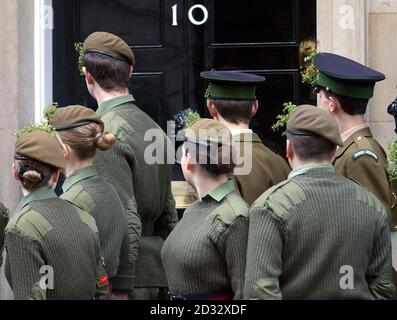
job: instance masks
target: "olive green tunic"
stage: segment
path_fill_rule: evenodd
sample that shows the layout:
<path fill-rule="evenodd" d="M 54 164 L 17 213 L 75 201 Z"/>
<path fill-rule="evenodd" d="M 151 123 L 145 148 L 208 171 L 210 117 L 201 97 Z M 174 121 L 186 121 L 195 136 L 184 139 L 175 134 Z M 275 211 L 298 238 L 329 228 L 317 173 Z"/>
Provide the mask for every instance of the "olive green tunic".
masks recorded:
<path fill-rule="evenodd" d="M 108 286 L 103 260 L 100 253 L 100 246 L 97 227 L 94 220 L 90 215 L 67 202 L 58 198 L 52 189 L 43 188 L 30 194 L 21 200 L 14 216 L 7 225 L 5 237 L 5 244 L 7 253 L 5 265 L 5 274 L 14 294 L 14 298 L 18 300 L 35 299 L 93 299 L 104 286 Z M 40 285 L 40 281 L 45 274 L 51 277 L 51 272 L 46 272 L 45 268 L 51 267 L 53 271 L 53 288 L 44 289 Z"/>
<path fill-rule="evenodd" d="M 252 150 L 252 169 L 248 174 L 242 175 L 235 175 L 235 180 L 242 196 L 246 202 L 250 205 L 269 188 L 287 179 L 290 169 L 288 165 L 284 159 L 264 145 L 258 136 L 254 133 L 250 134 L 246 133 L 233 136 L 233 140 L 237 143 L 236 147 L 239 147 L 239 152 L 240 156 L 244 161 L 245 166 L 250 160 L 248 150 Z"/>
<path fill-rule="evenodd" d="M 357 184 L 335 173 L 332 165 L 308 165 L 292 171 L 288 180 L 268 190 L 256 201 L 250 211 L 249 233 L 245 290 L 245 298 L 261 299 L 392 299 L 395 290 L 392 280 L 391 243 L 386 211 L 375 196 Z M 351 279 L 348 287 L 340 286 L 347 281 L 345 277 L 349 268 Z"/>
<path fill-rule="evenodd" d="M 248 207 L 236 190 L 233 181 L 228 181 L 209 193 L 204 198 L 193 203 L 185 212 L 183 217 L 164 243 L 162 254 L 162 260 L 165 268 L 170 290 L 173 294 L 183 295 L 202 294 L 229 289 L 233 291 L 235 299 L 241 299 L 243 293 L 246 251 L 248 232 Z"/>
<path fill-rule="evenodd" d="M 115 144 L 109 151 L 97 153 L 95 165 L 99 173 L 114 185 L 127 212 L 129 224 L 130 245 L 135 253 L 131 258 L 137 260 L 136 275 L 136 287 L 167 287 L 166 277 L 161 262 L 161 248 L 164 241 L 173 228 L 177 221 L 177 214 L 171 188 L 171 165 L 154 163 L 147 163 L 145 159 L 145 152 L 151 155 L 150 148 L 153 144 L 151 133 L 156 136 L 155 140 L 164 146 L 164 154 L 160 153 L 163 163 L 167 160 L 165 152 L 170 141 L 160 127 L 145 113 L 136 106 L 134 98 L 130 95 L 112 99 L 103 103 L 97 111 L 105 125 L 105 130 L 113 133 L 118 137 Z M 137 257 L 139 246 L 139 258 Z M 146 133 L 150 136 L 145 138 Z"/>
<path fill-rule="evenodd" d="M 8 221 L 8 211 L 2 203 L 0 201 L 0 268 L 2 264 L 2 257 L 4 241 L 4 231 Z"/>
<path fill-rule="evenodd" d="M 91 166 L 79 170 L 67 177 L 62 187 L 63 191 L 61 198 L 73 204 L 82 210 L 89 213 L 95 220 L 98 227 L 102 253 L 105 260 L 106 268 L 109 277 L 113 288 L 119 290 L 126 290 L 134 286 L 134 275 L 129 273 L 133 270 L 131 264 L 135 261 L 129 261 L 129 249 L 129 241 L 127 217 L 122 203 L 114 187 L 101 176 L 99 176 L 95 168 Z"/>
<path fill-rule="evenodd" d="M 385 152 L 378 142 L 373 137 L 370 128 L 364 128 L 351 135 L 344 143 L 343 148 L 338 148 L 333 164 L 337 172 L 348 178 L 357 182 L 373 193 L 384 206 L 389 214 L 389 218 L 391 222 L 390 214 L 391 202 L 391 192 L 386 171 L 386 156 Z"/>

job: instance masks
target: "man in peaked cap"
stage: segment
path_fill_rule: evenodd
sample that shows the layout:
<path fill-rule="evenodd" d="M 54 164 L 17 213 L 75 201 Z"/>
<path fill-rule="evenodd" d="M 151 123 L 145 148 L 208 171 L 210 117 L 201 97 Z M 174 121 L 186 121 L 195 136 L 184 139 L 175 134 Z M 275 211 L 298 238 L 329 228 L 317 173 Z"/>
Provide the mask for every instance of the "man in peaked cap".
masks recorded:
<path fill-rule="evenodd" d="M 266 79 L 260 76 L 243 73 L 228 71 L 208 71 L 200 73 L 203 78 L 209 80 L 210 84 L 207 94 L 207 105 L 210 115 L 222 123 L 230 129 L 233 135 L 233 138 L 236 143 L 237 155 L 239 164 L 235 171 L 235 181 L 242 196 L 246 202 L 250 205 L 264 192 L 269 188 L 286 179 L 290 170 L 284 159 L 264 145 L 258 136 L 253 131 L 249 129 L 250 120 L 254 117 L 259 107 L 256 95 L 256 86 Z"/>
<path fill-rule="evenodd" d="M 375 83 L 386 79 L 383 74 L 347 58 L 338 55 L 327 53 L 320 53 L 315 56 L 314 61 L 315 65 L 319 71 L 319 75 L 316 85 L 320 95 L 320 107 L 333 115 L 337 122 L 345 145 L 338 149 L 333 163 L 337 172 L 367 188 L 371 192 L 381 201 L 389 213 L 389 219 L 392 229 L 395 223 L 390 215 L 390 210 L 395 204 L 396 199 L 393 198 L 388 181 L 386 170 L 386 153 L 378 142 L 374 139 L 370 129 L 365 121 L 364 117 L 369 100 L 373 96 Z"/>
<path fill-rule="evenodd" d="M 329 113 L 313 106 L 305 105 L 297 108 L 290 116 L 287 126 L 287 156 L 293 170 L 287 180 L 268 190 L 255 202 L 250 211 L 249 232 L 245 289 L 245 298 L 258 299 L 391 299 L 394 293 L 391 272 L 391 244 L 386 210 L 376 197 L 359 185 L 336 173 L 331 163 L 337 148 L 343 146 L 337 123 Z"/>
<path fill-rule="evenodd" d="M 98 152 L 95 163 L 98 172 L 114 185 L 122 201 L 128 216 L 131 239 L 130 243 L 134 245 L 136 253 L 130 255 L 131 264 L 136 266 L 132 273 L 136 274 L 134 287 L 128 287 L 130 299 L 159 299 L 159 292 L 166 294 L 167 282 L 160 256 L 162 244 L 177 222 L 177 215 L 174 199 L 171 190 L 171 165 L 166 163 L 168 148 L 164 148 L 163 160 L 165 164 L 148 164 L 145 159 L 145 150 L 152 143 L 144 138 L 147 131 L 154 130 L 158 133 L 157 138 L 165 146 L 170 142 L 166 135 L 156 123 L 136 105 L 134 97 L 129 94 L 128 84 L 133 70 L 135 59 L 131 49 L 121 38 L 106 32 L 95 32 L 85 40 L 84 47 L 83 72 L 86 78 L 87 87 L 91 95 L 97 100 L 99 108 L 97 112 L 104 124 L 105 130 L 114 134 L 117 139 L 112 149 L 106 152 Z"/>

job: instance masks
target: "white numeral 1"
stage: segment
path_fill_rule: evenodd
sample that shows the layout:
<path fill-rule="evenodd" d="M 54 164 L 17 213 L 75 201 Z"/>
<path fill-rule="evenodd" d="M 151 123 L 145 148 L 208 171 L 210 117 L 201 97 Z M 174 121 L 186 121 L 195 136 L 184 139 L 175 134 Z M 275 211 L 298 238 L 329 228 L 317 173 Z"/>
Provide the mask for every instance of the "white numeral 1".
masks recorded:
<path fill-rule="evenodd" d="M 173 21 L 172 26 L 178 26 L 177 17 L 177 5 L 176 3 L 173 7 L 172 5 L 173 17 Z"/>

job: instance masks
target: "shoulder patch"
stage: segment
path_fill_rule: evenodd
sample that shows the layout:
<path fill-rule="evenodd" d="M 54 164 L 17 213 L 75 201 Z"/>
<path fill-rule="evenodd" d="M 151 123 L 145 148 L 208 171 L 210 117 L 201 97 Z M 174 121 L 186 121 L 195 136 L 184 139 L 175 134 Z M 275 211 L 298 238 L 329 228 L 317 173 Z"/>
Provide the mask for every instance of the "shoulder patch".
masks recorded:
<path fill-rule="evenodd" d="M 267 190 L 252 204 L 252 208 L 257 207 L 263 207 L 264 204 L 270 195 L 277 190 L 282 187 L 286 184 L 290 182 L 290 180 L 286 180 L 272 187 Z"/>
<path fill-rule="evenodd" d="M 105 124 L 105 131 L 108 131 L 114 134 L 117 138 L 119 140 L 123 141 L 127 135 L 128 136 L 132 131 L 133 133 L 133 129 L 125 119 L 117 114 L 116 112 L 107 112 L 101 119 Z"/>
<path fill-rule="evenodd" d="M 225 197 L 221 205 L 212 212 L 207 218 L 208 220 L 213 221 L 217 220 L 221 221 L 225 225 L 229 225 L 233 223 L 237 217 L 248 217 L 249 209 L 248 203 L 247 205 L 238 194 L 232 193 Z"/>
<path fill-rule="evenodd" d="M 266 192 L 257 200 L 252 208 L 256 208 L 259 209 L 265 206 L 271 208 L 273 212 L 277 217 L 281 218 L 287 214 L 293 207 L 306 200 L 306 195 L 302 188 L 298 184 L 292 180 L 287 180 L 270 189 Z"/>
<path fill-rule="evenodd" d="M 68 202 L 89 213 L 92 211 L 95 206 L 95 202 L 91 196 L 88 192 L 84 190 L 82 186 L 77 185 L 70 188 L 66 193 L 62 194 L 60 198 Z"/>
<path fill-rule="evenodd" d="M 51 224 L 38 212 L 33 210 L 28 206 L 27 206 L 22 210 L 14 217 L 10 221 L 6 228 L 5 232 L 13 232 L 18 233 L 24 236 L 33 241 L 41 241 L 41 239 L 53 229 Z"/>
<path fill-rule="evenodd" d="M 368 149 L 364 149 L 366 150 L 361 150 L 353 154 L 352 157 L 353 161 L 355 161 L 363 157 L 369 157 L 373 159 L 377 162 L 378 160 L 378 156 L 372 151 Z"/>
<path fill-rule="evenodd" d="M 77 209 L 80 217 L 81 221 L 87 225 L 94 233 L 98 233 L 98 229 L 94 218 L 91 215 L 84 211 L 79 209 Z"/>

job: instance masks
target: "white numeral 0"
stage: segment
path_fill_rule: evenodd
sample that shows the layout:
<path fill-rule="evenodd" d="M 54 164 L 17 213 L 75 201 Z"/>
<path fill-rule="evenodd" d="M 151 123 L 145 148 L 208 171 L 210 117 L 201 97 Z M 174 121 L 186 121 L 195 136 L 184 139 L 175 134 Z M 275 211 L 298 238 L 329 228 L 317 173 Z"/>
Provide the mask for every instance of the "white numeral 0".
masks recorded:
<path fill-rule="evenodd" d="M 188 13 L 188 17 L 191 23 L 198 26 L 201 25 L 205 24 L 207 21 L 209 16 L 207 8 L 205 6 L 198 4 L 191 7 Z M 204 17 L 201 21 L 196 20 L 193 16 L 193 11 L 195 10 L 198 9 L 202 10 Z M 173 21 L 172 26 L 178 26 L 177 17 L 177 5 L 176 3 L 173 7 L 172 5 L 173 17 Z"/>

